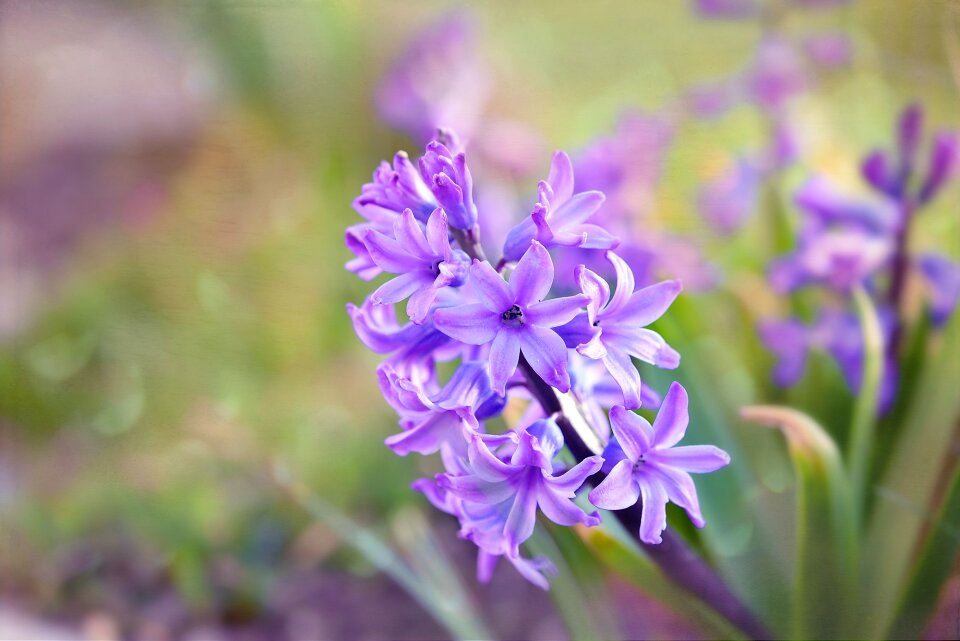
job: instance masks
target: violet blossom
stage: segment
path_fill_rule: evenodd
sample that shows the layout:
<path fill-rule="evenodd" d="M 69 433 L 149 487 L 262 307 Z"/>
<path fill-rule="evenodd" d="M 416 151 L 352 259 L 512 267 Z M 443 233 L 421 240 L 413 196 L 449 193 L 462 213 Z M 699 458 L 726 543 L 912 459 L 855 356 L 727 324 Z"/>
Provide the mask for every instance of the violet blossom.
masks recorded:
<path fill-rule="evenodd" d="M 659 334 L 645 327 L 662 316 L 681 290 L 679 281 L 666 281 L 635 291 L 634 275 L 627 263 L 612 251 L 608 251 L 605 256 L 613 266 L 617 276 L 616 290 L 612 297 L 605 280 L 582 265 L 575 271 L 583 293 L 590 298 L 585 312 L 557 330 L 569 347 L 575 347 L 579 353 L 590 358 L 601 360 L 622 391 L 624 404 L 632 409 L 641 405 L 641 382 L 639 373 L 631 360 L 631 356 L 658 367 L 673 369 L 679 365 L 679 354 L 665 342 Z"/>
<path fill-rule="evenodd" d="M 722 449 L 707 445 L 676 446 L 684 436 L 689 422 L 687 393 L 681 385 L 673 383 L 652 426 L 644 418 L 621 406 L 611 409 L 610 418 L 615 439 L 611 441 L 604 453 L 605 464 L 612 466 L 605 479 L 588 496 L 593 505 L 608 510 L 622 510 L 642 501 L 642 514 L 639 536 L 646 543 L 659 543 L 666 524 L 666 502 L 673 502 L 684 509 L 696 527 L 704 525 L 695 486 L 690 473 L 710 473 L 729 464 L 731 458 Z"/>
<path fill-rule="evenodd" d="M 434 314 L 434 322 L 439 330 L 456 340 L 473 345 L 490 345 L 490 369 L 494 389 L 503 394 L 508 379 L 516 370 L 521 353 L 544 381 L 562 392 L 569 391 L 570 386 L 565 345 L 559 335 L 552 329 L 571 320 L 587 302 L 587 296 L 579 295 L 545 300 L 554 278 L 553 263 L 544 246 L 533 240 L 530 246 L 513 271 L 508 285 L 489 263 L 475 260 L 470 269 L 470 281 L 480 302 L 439 309 Z"/>

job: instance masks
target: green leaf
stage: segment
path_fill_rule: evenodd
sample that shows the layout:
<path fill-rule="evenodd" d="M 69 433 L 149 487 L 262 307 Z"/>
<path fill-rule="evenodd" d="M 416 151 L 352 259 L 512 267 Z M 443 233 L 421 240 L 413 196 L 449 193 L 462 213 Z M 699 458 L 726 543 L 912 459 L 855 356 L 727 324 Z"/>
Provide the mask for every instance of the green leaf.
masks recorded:
<path fill-rule="evenodd" d="M 773 406 L 744 407 L 740 413 L 747 420 L 780 428 L 785 435 L 797 479 L 797 547 L 792 634 L 797 638 L 841 638 L 848 625 L 844 615 L 850 611 L 856 587 L 856 570 L 855 525 L 852 509 L 850 490 L 837 447 L 823 428 L 803 413 L 792 409 Z"/>
<path fill-rule="evenodd" d="M 960 554 L 960 476 L 957 472 L 955 459 L 951 464 L 953 479 L 939 513 L 932 521 L 931 530 L 916 564 L 912 577 L 898 609 L 899 613 L 888 637 L 893 638 L 919 638 L 935 605 L 944 581 L 948 578 Z"/>
<path fill-rule="evenodd" d="M 876 308 L 862 287 L 857 286 L 853 292 L 862 328 L 864 351 L 862 384 L 858 395 L 851 426 L 851 435 L 849 454 L 851 485 L 857 522 L 859 524 L 867 502 L 867 490 L 871 461 L 873 453 L 880 383 L 883 376 L 884 348 L 884 341 Z"/>
<path fill-rule="evenodd" d="M 649 558 L 643 555 L 633 546 L 614 536 L 604 528 L 590 528 L 584 532 L 584 541 L 603 565 L 638 588 L 643 593 L 670 608 L 711 637 L 723 639 L 741 639 L 745 636 L 707 605 L 674 585 Z M 664 638 L 670 635 L 669 629 L 660 632 Z"/>
<path fill-rule="evenodd" d="M 885 474 L 875 489 L 876 497 L 865 538 L 864 553 L 864 601 L 860 606 L 861 611 L 871 613 L 865 632 L 872 637 L 884 636 L 892 621 L 895 610 L 911 571 L 911 563 L 930 513 L 943 460 L 949 451 L 954 426 L 960 411 L 960 396 L 957 392 L 957 382 L 960 377 L 960 315 L 955 313 L 938 345 L 931 352 L 931 361 L 923 371 Z"/>

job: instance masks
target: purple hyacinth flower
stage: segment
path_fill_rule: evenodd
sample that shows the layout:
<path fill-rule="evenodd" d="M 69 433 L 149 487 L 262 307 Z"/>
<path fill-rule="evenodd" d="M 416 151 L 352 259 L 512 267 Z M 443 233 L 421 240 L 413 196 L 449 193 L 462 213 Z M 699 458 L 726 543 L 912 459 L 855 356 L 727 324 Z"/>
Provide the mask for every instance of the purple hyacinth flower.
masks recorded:
<path fill-rule="evenodd" d="M 421 174 L 405 152 L 401 151 L 396 154 L 392 165 L 384 161 L 373 174 L 373 180 L 363 185 L 360 194 L 353 202 L 354 209 L 362 216 L 375 223 L 390 224 L 394 216 L 406 209 L 410 209 L 418 221 L 425 222 L 439 204 Z"/>
<path fill-rule="evenodd" d="M 624 405 L 631 408 L 641 407 L 642 389 L 640 376 L 630 357 L 634 357 L 658 367 L 673 369 L 679 365 L 679 354 L 657 333 L 645 327 L 663 315 L 682 289 L 680 281 L 666 281 L 635 291 L 634 275 L 627 263 L 613 252 L 608 250 L 606 257 L 614 268 L 617 278 L 616 290 L 612 298 L 606 281 L 594 272 L 583 266 L 577 267 L 576 278 L 589 301 L 585 315 L 581 314 L 558 331 L 568 346 L 575 347 L 579 353 L 590 358 L 601 360 L 622 391 Z"/>
<path fill-rule="evenodd" d="M 408 48 L 399 54 L 378 88 L 376 95 L 376 105 L 381 116 L 387 123 L 406 131 L 421 143 L 430 139 L 439 126 L 454 128 L 466 137 L 471 136 L 479 122 L 490 91 L 492 74 L 478 53 L 475 24 L 469 14 L 456 12 L 428 26 L 414 36 Z"/>
<path fill-rule="evenodd" d="M 541 589 L 548 590 L 549 584 L 545 575 L 557 575 L 556 568 L 547 557 L 524 558 L 519 553 L 510 549 L 502 532 L 506 516 L 486 505 L 468 504 L 439 484 L 436 479 L 419 479 L 411 485 L 412 489 L 421 492 L 434 507 L 457 518 L 461 523 L 461 536 L 478 545 L 477 578 L 480 583 L 489 583 L 499 557 L 506 557 L 523 577 Z M 458 469 L 458 473 L 465 473 L 466 469 Z"/>
<path fill-rule="evenodd" d="M 775 384 L 781 387 L 789 387 L 797 383 L 805 371 L 810 344 L 810 332 L 807 326 L 797 319 L 790 318 L 785 320 L 767 319 L 760 322 L 757 329 L 761 341 L 766 347 L 777 359 L 777 363 L 774 368 L 772 377 Z"/>
<path fill-rule="evenodd" d="M 711 227 L 723 234 L 729 234 L 740 228 L 750 216 L 756 207 L 761 175 L 748 159 L 740 158 L 736 163 L 714 180 L 707 183 L 701 187 L 697 199 L 699 211 Z"/>
<path fill-rule="evenodd" d="M 372 351 L 379 354 L 390 354 L 386 362 L 408 377 L 423 380 L 431 375 L 435 360 L 448 360 L 461 354 L 463 348 L 439 330 L 429 321 L 419 325 L 411 322 L 400 326 L 393 305 L 375 305 L 368 298 L 360 308 L 350 303 L 346 306 L 357 336 Z"/>
<path fill-rule="evenodd" d="M 553 458 L 564 443 L 559 429 L 551 419 L 545 419 L 537 422 L 519 435 L 517 447 L 507 460 L 502 460 L 491 451 L 480 434 L 471 434 L 468 449 L 468 473 L 461 475 L 446 474 L 438 476 L 437 483 L 466 503 L 490 507 L 493 514 L 504 516 L 503 520 L 493 519 L 497 530 L 483 529 L 482 536 L 492 536 L 506 543 L 506 548 L 514 553 L 533 533 L 538 508 L 548 518 L 555 523 L 568 526 L 579 524 L 594 526 L 600 523 L 599 515 L 586 513 L 572 502 L 576 492 L 588 477 L 598 471 L 604 462 L 600 456 L 588 457 L 561 475 L 554 476 Z"/>
<path fill-rule="evenodd" d="M 892 234 L 900 224 L 900 213 L 897 207 L 885 200 L 852 195 L 843 191 L 833 182 L 821 175 L 815 175 L 804 182 L 794 195 L 794 203 L 803 210 L 808 220 L 818 227 L 837 225 L 854 226 L 878 234 Z"/>
<path fill-rule="evenodd" d="M 446 216 L 442 209 L 437 208 L 428 219 L 425 234 L 409 209 L 404 210 L 395 220 L 392 238 L 372 228 L 363 233 L 363 241 L 373 262 L 383 271 L 400 275 L 381 286 L 371 294 L 371 300 L 376 304 L 393 304 L 408 298 L 407 313 L 413 322 L 419 324 L 424 322 L 440 290 L 446 287 L 458 287 L 465 283 L 470 260 L 462 250 L 453 250 L 450 246 Z"/>
<path fill-rule="evenodd" d="M 530 216 L 510 231 L 504 244 L 504 259 L 517 260 L 529 247 L 531 240 L 535 239 L 547 247 L 561 246 L 594 249 L 608 249 L 616 246 L 620 241 L 600 226 L 585 223 L 603 204 L 605 197 L 603 193 L 596 191 L 574 193 L 574 173 L 569 155 L 558 150 L 553 157 L 548 178 L 538 184 L 538 200 Z"/>
<path fill-rule="evenodd" d="M 835 227 L 827 229 L 814 228 L 806 231 L 801 238 L 800 245 L 794 253 L 775 260 L 769 265 L 768 276 L 772 286 L 777 292 L 786 293 L 811 284 L 818 284 L 830 287 L 839 292 L 849 292 L 854 286 L 865 282 L 892 259 L 894 248 L 893 238 L 885 235 L 878 235 L 853 227 Z"/>
<path fill-rule="evenodd" d="M 400 416 L 404 432 L 386 438 L 385 444 L 402 457 L 413 452 L 428 455 L 447 447 L 466 456 L 467 433 L 481 429 L 479 421 L 498 414 L 506 401 L 491 390 L 485 364 L 478 362 L 463 362 L 449 381 L 436 393 L 429 396 L 423 386 L 401 375 L 389 364 L 381 365 L 377 373 L 384 397 Z"/>
<path fill-rule="evenodd" d="M 429 186 L 436 200 L 445 211 L 451 226 L 464 230 L 472 229 L 477 224 L 477 210 L 473 198 L 473 183 L 463 152 L 454 153 L 443 142 L 433 141 L 427 144 L 426 152 L 419 162 L 420 176 Z"/>
<path fill-rule="evenodd" d="M 726 466 L 730 461 L 729 455 L 718 447 L 708 445 L 676 446 L 685 434 L 689 420 L 687 392 L 678 382 L 671 385 L 652 427 L 645 419 L 621 406 L 616 406 L 611 410 L 610 417 L 616 442 L 611 441 L 604 454 L 608 464 L 614 463 L 608 475 L 588 496 L 592 504 L 602 509 L 620 510 L 633 506 L 642 497 L 640 539 L 649 544 L 660 544 L 666 524 L 666 502 L 672 502 L 684 509 L 696 527 L 703 527 L 705 523 L 700 510 L 696 489 L 690 473 L 709 473 Z"/>
<path fill-rule="evenodd" d="M 918 258 L 919 266 L 928 283 L 930 290 L 929 294 L 931 315 L 934 325 L 941 326 L 948 320 L 960 302 L 960 263 L 952 261 L 942 256 L 928 254 Z"/>
<path fill-rule="evenodd" d="M 543 381 L 563 392 L 569 391 L 570 383 L 567 368 L 567 352 L 563 341 L 552 328 L 568 323 L 589 300 L 585 294 L 545 300 L 554 279 L 554 267 L 549 254 L 540 243 L 534 240 L 513 271 L 508 285 L 489 263 L 475 260 L 470 269 L 470 281 L 480 302 L 437 310 L 433 317 L 437 328 L 455 340 L 472 345 L 485 345 L 492 342 L 489 357 L 494 390 L 504 395 L 506 383 L 516 370 L 521 352 Z"/>

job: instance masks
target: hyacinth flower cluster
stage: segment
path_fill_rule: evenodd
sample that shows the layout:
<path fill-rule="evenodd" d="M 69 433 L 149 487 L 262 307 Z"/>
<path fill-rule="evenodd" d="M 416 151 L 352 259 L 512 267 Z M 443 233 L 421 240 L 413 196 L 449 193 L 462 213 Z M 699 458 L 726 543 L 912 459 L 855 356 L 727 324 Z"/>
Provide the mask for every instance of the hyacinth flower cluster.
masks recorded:
<path fill-rule="evenodd" d="M 909 271 L 915 272 L 927 281 L 930 317 L 934 325 L 943 325 L 960 299 L 960 265 L 936 254 L 912 255 L 908 244 L 910 228 L 918 212 L 928 205 L 947 182 L 957 161 L 958 139 L 950 132 L 937 133 L 925 159 L 921 160 L 923 111 L 916 105 L 905 109 L 898 122 L 896 147 L 891 151 L 880 150 L 870 153 L 862 163 L 862 176 L 875 193 L 872 197 L 850 196 L 821 175 L 810 178 L 795 195 L 795 202 L 804 215 L 794 251 L 772 262 L 768 274 L 771 286 L 783 295 L 808 287 L 819 287 L 832 295 L 809 325 L 798 318 L 763 321 L 759 327 L 761 339 L 778 359 L 773 381 L 782 386 L 792 386 L 803 374 L 808 352 L 813 348 L 830 354 L 839 367 L 849 387 L 855 392 L 861 388 L 864 342 L 859 319 L 849 304 L 852 290 L 859 287 L 869 294 L 876 308 L 886 349 L 879 401 L 881 412 L 890 408 L 896 397 L 897 368 L 903 329 L 904 290 Z"/>
<path fill-rule="evenodd" d="M 601 191 L 578 191 L 571 161 L 564 152 L 555 153 L 548 177 L 539 183 L 529 214 L 503 238 L 502 258 L 488 261 L 478 240 L 482 221 L 473 200 L 472 178 L 456 136 L 442 132 L 416 163 L 402 152 L 378 168 L 353 205 L 364 221 L 346 230 L 346 246 L 356 255 L 346 266 L 363 279 L 390 276 L 359 306 L 347 306 L 358 336 L 373 351 L 386 356 L 376 372 L 385 399 L 400 417 L 400 431 L 385 442 L 397 454 L 439 455 L 445 472 L 413 484 L 435 507 L 459 519 L 461 537 L 478 546 L 478 579 L 488 580 L 498 559 L 504 557 L 528 580 L 546 589 L 550 560 L 524 557 L 521 547 L 533 533 L 539 516 L 562 526 L 595 527 L 602 522 L 596 509 L 637 512 L 640 526 L 634 534 L 643 545 L 659 544 L 667 534 L 666 503 L 682 506 L 696 527 L 704 526 L 691 473 L 702 474 L 724 467 L 730 458 L 717 447 L 678 445 L 688 424 L 686 391 L 675 382 L 663 400 L 643 383 L 633 359 L 661 368 L 677 368 L 680 357 L 649 325 L 665 313 L 682 288 L 676 280 L 638 288 L 629 264 L 617 254 L 618 238 L 589 220 L 605 200 Z M 555 254 L 595 251 L 616 273 L 615 287 L 582 264 L 569 276 L 579 291 L 556 292 Z M 503 432 L 487 431 L 491 420 L 501 417 L 507 404 L 527 405 L 520 422 Z M 652 425 L 634 411 L 645 405 L 661 407 Z"/>
<path fill-rule="evenodd" d="M 705 222 L 718 233 L 728 235 L 739 230 L 757 208 L 763 184 L 794 164 L 801 151 L 795 123 L 790 114 L 791 102 L 816 88 L 818 76 L 826 71 L 846 67 L 852 60 L 853 48 L 848 36 L 833 31 L 809 30 L 796 34 L 787 30 L 785 23 L 790 14 L 820 9 L 831 9 L 850 4 L 850 0 L 800 0 L 763 2 L 759 0 L 695 0 L 694 7 L 699 15 L 710 20 L 750 21 L 759 23 L 763 33 L 752 58 L 743 68 L 728 76 L 689 89 L 684 96 L 685 110 L 697 119 L 714 120 L 740 104 L 752 105 L 760 115 L 767 132 L 766 141 L 760 149 L 743 151 L 702 185 L 697 196 L 698 208 Z"/>

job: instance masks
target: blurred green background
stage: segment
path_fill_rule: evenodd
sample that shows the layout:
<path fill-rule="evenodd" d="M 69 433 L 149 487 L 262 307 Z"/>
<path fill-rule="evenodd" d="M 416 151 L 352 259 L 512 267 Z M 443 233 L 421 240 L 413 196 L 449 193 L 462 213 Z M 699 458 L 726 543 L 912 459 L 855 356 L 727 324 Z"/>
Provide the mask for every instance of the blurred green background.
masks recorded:
<path fill-rule="evenodd" d="M 546 638 L 574 635 L 549 598 L 502 567 L 491 587 L 474 585 L 470 544 L 456 540 L 453 520 L 430 511 L 408 483 L 432 469 L 428 461 L 398 458 L 381 444 L 396 424 L 375 383 L 376 359 L 355 338 L 343 305 L 361 301 L 370 287 L 344 271 L 343 229 L 358 220 L 349 204 L 379 161 L 416 144 L 379 120 L 372 96 L 387 67 L 419 29 L 449 12 L 449 2 L 226 0 L 220 2 L 0 3 L 0 518 L 0 616 L 42 619 L 91 638 L 425 638 L 447 634 L 416 603 L 295 496 L 277 469 L 318 496 L 327 515 L 344 513 L 415 558 L 426 541 L 450 560 L 460 587 L 496 636 Z M 486 3 L 472 7 L 482 55 L 492 67 L 496 82 L 486 114 L 525 123 L 542 139 L 544 153 L 534 175 L 545 174 L 552 149 L 576 150 L 611 130 L 625 109 L 658 110 L 690 84 L 733 73 L 749 61 L 760 33 L 756 23 L 703 21 L 683 1 L 629 3 Z M 765 130 L 755 111 L 739 108 L 720 121 L 685 125 L 678 133 L 657 191 L 656 222 L 689 235 L 724 274 L 720 289 L 678 302 L 676 326 L 662 328 L 685 347 L 681 378 L 704 384 L 711 406 L 758 469 L 753 501 L 770 503 L 771 521 L 791 515 L 789 466 L 776 435 L 737 424 L 735 410 L 747 402 L 793 402 L 825 421 L 852 403 L 827 361 L 815 363 L 811 378 L 827 379 L 835 394 L 821 399 L 813 382 L 785 394 L 767 383 L 771 360 L 756 341 L 751 322 L 779 305 L 760 285 L 761 267 L 770 256 L 751 231 L 732 241 L 711 237 L 695 211 L 694 189 L 741 149 L 759 146 Z M 897 112 L 910 101 L 921 101 L 937 126 L 958 126 L 957 74 L 947 54 L 960 43 L 955 2 L 872 0 L 845 8 L 796 16 L 788 28 L 825 27 L 846 31 L 857 48 L 852 67 L 830 74 L 795 107 L 805 132 L 803 161 L 788 173 L 776 198 L 788 208 L 790 189 L 815 169 L 855 186 L 862 152 L 888 141 Z M 611 576 L 605 582 L 620 607 L 619 630 L 630 638 L 698 632 L 663 606 L 646 602 L 635 588 Z M 924 217 L 917 244 L 960 256 L 956 185 Z M 739 555 L 751 536 L 722 514 L 708 515 L 709 528 L 726 529 Z M 789 528 L 783 527 L 773 556 L 789 556 Z M 534 196 L 535 180 L 519 188 L 524 202 Z"/>

